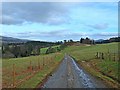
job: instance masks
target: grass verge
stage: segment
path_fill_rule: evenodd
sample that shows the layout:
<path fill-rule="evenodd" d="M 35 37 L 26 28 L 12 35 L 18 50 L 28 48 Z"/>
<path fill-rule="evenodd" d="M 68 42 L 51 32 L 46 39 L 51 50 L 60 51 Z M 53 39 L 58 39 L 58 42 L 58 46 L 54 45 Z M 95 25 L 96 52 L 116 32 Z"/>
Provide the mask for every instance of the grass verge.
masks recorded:
<path fill-rule="evenodd" d="M 119 58 L 118 49 L 118 43 L 109 43 L 107 44 L 92 45 L 90 46 L 69 46 L 63 50 L 63 53 L 67 53 L 69 54 L 76 59 L 77 62 L 84 68 L 93 75 L 97 77 L 102 79 L 103 80 L 107 83 L 110 85 L 108 86 L 114 87 L 118 87 L 119 84 L 118 79 L 119 81 L 118 74 L 119 76 L 118 65 Z M 104 59 L 96 59 L 96 54 L 97 52 L 101 52 L 104 53 Z M 108 51 L 109 53 L 111 55 L 108 55 Z M 114 55 L 115 53 L 115 57 Z"/>
<path fill-rule="evenodd" d="M 3 71 L 3 76 L 2 74 L 3 84 L 3 88 L 7 88 L 11 86 L 13 82 L 12 83 L 13 79 L 12 73 L 13 73 L 12 65 L 15 64 L 15 70 L 16 74 L 15 72 L 16 78 L 15 77 L 16 83 L 28 76 L 31 73 L 25 74 L 24 70 L 26 71 L 30 65 L 31 65 L 33 70 L 32 69 L 32 73 L 34 73 L 36 69 L 36 67 L 38 67 L 40 61 L 40 67 L 43 69 L 40 69 L 37 73 L 33 74 L 31 78 L 24 80 L 23 82 L 16 86 L 16 88 L 35 88 L 38 83 L 42 82 L 42 81 L 46 76 L 47 75 L 51 72 L 62 59 L 64 55 L 61 53 L 51 53 L 53 54 L 44 55 L 34 56 L 21 58 L 5 59 L 1 60 L 3 61 L 3 67 L 2 65 Z M 23 72 L 23 74 L 24 75 L 20 74 L 18 77 L 17 74 L 21 73 L 19 72 Z M 43 61 L 45 65 L 44 66 L 43 68 Z M 31 64 L 29 63 L 31 62 Z"/>

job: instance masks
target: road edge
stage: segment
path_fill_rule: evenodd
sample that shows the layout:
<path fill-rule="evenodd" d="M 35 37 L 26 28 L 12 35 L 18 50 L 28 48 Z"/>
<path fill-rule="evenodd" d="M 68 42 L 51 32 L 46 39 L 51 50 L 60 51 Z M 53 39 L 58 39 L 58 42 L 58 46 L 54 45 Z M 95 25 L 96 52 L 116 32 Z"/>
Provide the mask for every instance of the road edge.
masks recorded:
<path fill-rule="evenodd" d="M 42 81 L 42 84 L 41 82 L 34 88 L 42 88 L 42 87 L 48 79 L 49 77 L 50 76 L 56 71 L 64 59 L 64 56 L 63 59 L 57 64 L 56 65 L 50 73 L 48 73 Z"/>
<path fill-rule="evenodd" d="M 108 87 L 112 88 L 116 88 L 116 89 L 120 87 L 118 82 L 107 79 L 110 78 L 106 76 L 99 72 L 96 72 L 92 67 L 91 70 L 86 69 L 89 68 L 85 65 L 83 65 L 83 63 L 79 61 L 76 60 L 75 57 L 74 57 L 70 55 L 70 57 L 74 59 L 75 62 L 79 65 L 86 71 L 93 76 L 103 81 Z M 98 73 L 102 76 L 104 77 L 101 77 L 97 75 L 93 74 L 93 72 Z M 108 81 L 109 81 L 109 82 L 108 83 Z"/>

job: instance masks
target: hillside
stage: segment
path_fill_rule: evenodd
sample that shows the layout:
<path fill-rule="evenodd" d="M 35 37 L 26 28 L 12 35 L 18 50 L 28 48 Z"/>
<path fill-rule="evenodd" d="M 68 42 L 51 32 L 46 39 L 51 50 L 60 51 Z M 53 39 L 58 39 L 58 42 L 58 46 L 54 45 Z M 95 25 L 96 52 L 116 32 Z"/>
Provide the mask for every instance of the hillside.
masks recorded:
<path fill-rule="evenodd" d="M 84 67 L 86 71 L 90 72 L 93 76 L 97 77 L 105 81 L 111 85 L 111 86 L 116 87 L 117 87 L 117 83 L 120 82 L 118 76 L 118 62 L 119 58 L 118 47 L 118 43 L 110 43 L 106 44 L 100 44 L 89 46 L 70 46 L 64 49 L 63 53 L 67 53 L 73 57 L 76 61 L 77 62 L 83 67 Z M 100 58 L 97 58 L 97 53 L 99 53 Z"/>
<path fill-rule="evenodd" d="M 29 41 L 31 40 L 21 39 L 10 37 L 0 36 L 0 41 L 2 41 L 2 43 L 27 43 L 25 42 Z"/>
<path fill-rule="evenodd" d="M 119 58 L 118 51 L 118 43 L 109 43 L 107 44 L 88 45 L 72 46 L 68 46 L 63 50 L 62 51 L 50 54 L 46 54 L 37 56 L 32 56 L 20 58 L 2 59 L 3 63 L 3 67 L 2 65 L 3 71 L 3 79 L 4 87 L 8 87 L 12 83 L 11 81 L 13 76 L 12 75 L 13 65 L 15 65 L 15 69 L 16 75 L 15 80 L 16 78 L 16 86 L 19 87 L 32 87 L 30 88 L 36 87 L 37 84 L 38 86 L 38 83 L 42 83 L 44 81 L 42 81 L 53 69 L 54 67 L 55 69 L 63 58 L 64 55 L 67 54 L 74 58 L 78 64 L 79 64 L 88 72 L 92 75 L 102 80 L 108 84 L 112 87 L 117 87 L 117 82 L 119 82 L 118 77 L 118 62 Z M 105 54 L 104 55 L 102 59 L 101 56 L 100 54 L 100 58 L 96 58 L 97 52 Z M 30 66 L 32 65 L 32 72 L 36 72 L 32 74 L 31 73 L 30 69 L 31 70 Z M 31 76 L 32 78 L 26 80 L 27 76 Z M 46 48 L 43 48 L 42 52 L 44 53 L 46 50 Z M 40 72 L 37 73 L 38 69 Z M 52 46 L 55 47 L 57 46 Z M 21 66 L 22 64 L 22 68 Z M 34 85 L 33 83 L 34 81 Z"/>

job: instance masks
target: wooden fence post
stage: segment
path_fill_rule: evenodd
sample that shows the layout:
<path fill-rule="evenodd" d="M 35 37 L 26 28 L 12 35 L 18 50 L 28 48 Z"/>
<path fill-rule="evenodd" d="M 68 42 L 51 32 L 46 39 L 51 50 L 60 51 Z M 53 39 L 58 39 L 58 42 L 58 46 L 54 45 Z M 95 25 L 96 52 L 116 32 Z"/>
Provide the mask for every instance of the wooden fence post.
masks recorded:
<path fill-rule="evenodd" d="M 40 62 L 38 58 L 38 69 L 40 69 Z"/>
<path fill-rule="evenodd" d="M 120 61 L 120 56 L 118 51 L 118 61 Z"/>
<path fill-rule="evenodd" d="M 44 56 L 43 58 L 43 69 L 44 67 Z"/>
<path fill-rule="evenodd" d="M 115 52 L 114 54 L 114 62 L 115 60 Z"/>
<path fill-rule="evenodd" d="M 31 59 L 30 62 L 30 74 L 32 74 L 32 70 Z"/>
<path fill-rule="evenodd" d="M 13 64 L 13 87 L 15 87 L 15 64 Z"/>
<path fill-rule="evenodd" d="M 46 64 L 46 57 L 44 57 L 44 67 Z"/>
<path fill-rule="evenodd" d="M 49 60 L 48 55 L 47 58 L 45 61 L 45 65 L 47 65 Z"/>
<path fill-rule="evenodd" d="M 102 53 L 102 59 L 104 59 L 104 53 Z"/>
<path fill-rule="evenodd" d="M 100 52 L 98 52 L 98 59 L 100 59 Z"/>
<path fill-rule="evenodd" d="M 98 51 L 96 57 L 98 60 Z"/>
<path fill-rule="evenodd" d="M 111 60 L 111 56 L 109 52 L 109 60 Z"/>

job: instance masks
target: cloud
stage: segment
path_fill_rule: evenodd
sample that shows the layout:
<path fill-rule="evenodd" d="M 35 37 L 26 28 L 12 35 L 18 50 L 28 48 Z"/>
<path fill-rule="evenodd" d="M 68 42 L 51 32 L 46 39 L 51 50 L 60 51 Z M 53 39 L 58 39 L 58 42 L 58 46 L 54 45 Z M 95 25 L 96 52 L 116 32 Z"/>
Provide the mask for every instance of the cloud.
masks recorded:
<path fill-rule="evenodd" d="M 118 33 L 114 32 L 104 32 L 100 33 L 96 33 L 91 35 L 94 36 L 100 36 L 98 37 L 107 36 L 112 36 L 110 37 L 118 36 Z"/>
<path fill-rule="evenodd" d="M 109 24 L 107 23 L 102 23 L 100 24 L 88 25 L 87 26 L 97 30 L 103 30 L 108 28 Z"/>
<path fill-rule="evenodd" d="M 16 20 L 17 19 L 7 15 L 3 15 L 2 18 L 2 24 L 9 24 L 7 25 L 14 24 L 19 24 L 23 22 L 24 21 L 20 19 Z"/>
<path fill-rule="evenodd" d="M 3 33 L 3 36 L 9 36 L 18 38 L 23 39 L 35 40 L 46 41 L 51 41 L 66 40 L 64 39 L 69 40 L 67 39 L 79 40 L 82 36 L 83 38 L 88 37 L 92 39 L 106 39 L 112 37 L 117 37 L 118 35 L 118 33 L 116 32 L 106 32 L 96 33 L 98 32 L 94 33 L 80 32 L 71 32 L 70 30 L 66 29 L 62 29 L 60 30 L 56 30 L 44 32 L 43 31 L 39 32 L 32 31 L 28 32 L 24 32 L 14 33 L 15 32 L 9 33 Z"/>
<path fill-rule="evenodd" d="M 55 37 L 53 38 L 57 37 L 61 37 L 65 35 L 68 31 L 69 30 L 64 29 L 62 30 L 57 30 L 46 32 L 27 32 L 17 33 L 17 36 L 22 37 L 37 37 L 41 38 L 42 37 L 48 38 Z"/>
<path fill-rule="evenodd" d="M 120 33 L 118 35 L 118 32 L 103 32 L 99 33 L 95 33 L 88 36 L 96 40 L 99 39 L 108 39 L 112 37 L 118 37 Z"/>
<path fill-rule="evenodd" d="M 39 2 L 18 2 L 20 3 L 16 2 L 6 2 L 6 3 L 4 2 L 2 6 L 2 24 L 8 24 L 6 25 L 15 24 L 21 24 L 25 22 L 30 22 L 41 23 L 54 24 L 58 24 L 65 23 L 69 20 L 65 18 L 69 18 L 68 17 L 67 15 L 69 11 L 68 10 L 65 5 L 64 5 L 61 3 L 51 3 L 45 2 L 47 3 Z"/>
<path fill-rule="evenodd" d="M 3 36 L 9 36 L 19 38 L 25 39 L 29 39 L 44 40 L 50 41 L 54 40 L 58 40 L 71 39 L 71 38 L 74 39 L 74 38 L 77 39 L 78 37 L 78 39 L 82 36 L 87 35 L 84 33 L 79 33 L 75 32 L 75 33 L 70 32 L 70 30 L 64 29 L 60 30 L 56 30 L 45 32 L 33 32 L 35 31 L 30 32 L 26 32 L 14 33 L 15 32 L 11 33 L 3 33 Z"/>
<path fill-rule="evenodd" d="M 74 39 L 79 39 L 79 38 L 88 36 L 95 38 L 97 37 L 102 38 L 110 36 L 114 36 L 118 35 L 113 33 L 112 32 L 117 32 L 117 22 L 118 22 L 117 18 L 112 18 L 118 16 L 117 9 L 117 3 L 85 3 L 87 2 L 81 3 L 67 3 L 43 2 L 30 2 L 23 2 L 19 3 L 15 2 L 10 2 L 6 3 L 3 3 L 2 11 L 3 13 L 2 14 L 3 22 L 2 22 L 5 35 L 14 37 L 30 39 L 39 40 L 37 39 L 44 40 L 57 40 L 61 39 L 61 40 L 73 38 Z M 111 32 L 112 33 L 102 33 L 103 31 L 107 32 Z M 24 23 L 28 23 L 29 24 L 24 24 Z M 89 16 L 88 14 L 89 12 Z"/>

